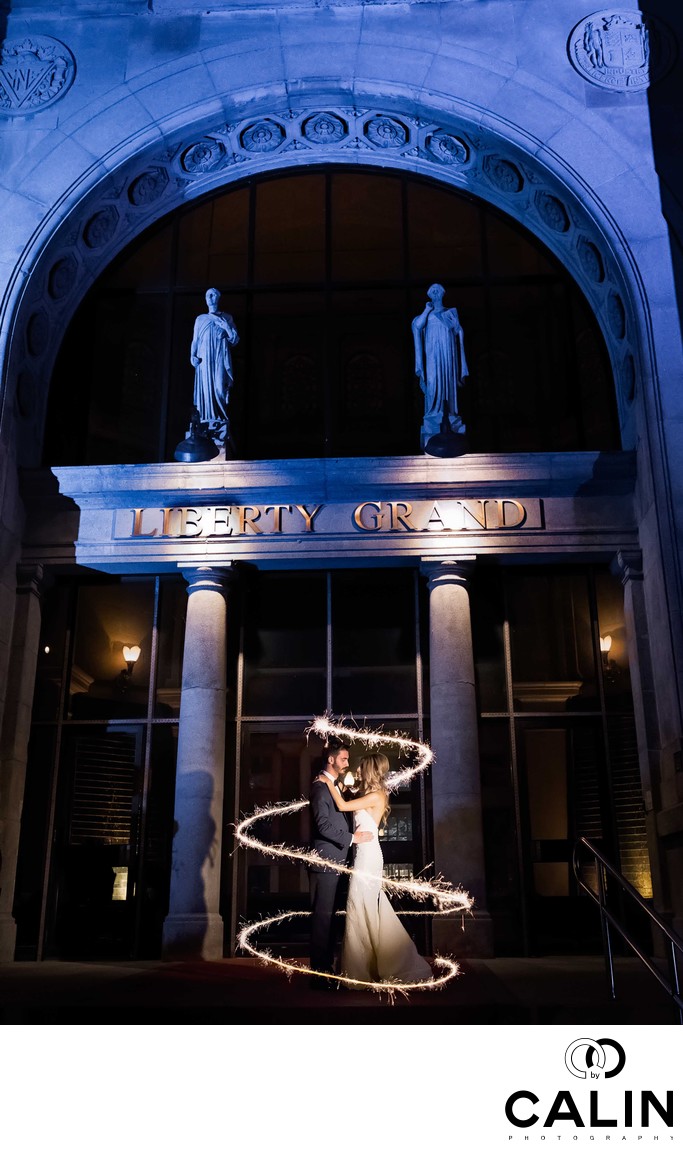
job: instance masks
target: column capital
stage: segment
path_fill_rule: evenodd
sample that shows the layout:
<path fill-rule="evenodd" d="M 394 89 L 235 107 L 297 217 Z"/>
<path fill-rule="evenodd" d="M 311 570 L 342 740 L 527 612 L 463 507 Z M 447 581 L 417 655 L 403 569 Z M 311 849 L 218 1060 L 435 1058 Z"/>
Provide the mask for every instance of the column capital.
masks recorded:
<path fill-rule="evenodd" d="M 634 549 L 629 551 L 620 551 L 616 553 L 610 565 L 610 569 L 612 573 L 621 579 L 622 585 L 626 585 L 629 581 L 643 581 L 642 552 L 638 549 Z"/>
<path fill-rule="evenodd" d="M 442 586 L 448 584 L 467 585 L 473 576 L 476 562 L 476 555 L 470 554 L 463 555 L 422 558 L 420 566 L 421 573 L 427 577 L 430 592 L 437 586 Z"/>
<path fill-rule="evenodd" d="M 195 591 L 204 590 L 214 591 L 221 594 L 226 594 L 228 587 L 237 579 L 237 563 L 231 563 L 226 566 L 215 567 L 209 566 L 204 566 L 188 568 L 180 568 L 181 572 L 187 583 L 187 589 L 188 596 Z"/>
<path fill-rule="evenodd" d="M 45 570 L 43 565 L 38 563 L 29 563 L 19 562 L 16 569 L 17 587 L 17 594 L 33 594 L 40 600 L 49 583 L 51 574 Z"/>

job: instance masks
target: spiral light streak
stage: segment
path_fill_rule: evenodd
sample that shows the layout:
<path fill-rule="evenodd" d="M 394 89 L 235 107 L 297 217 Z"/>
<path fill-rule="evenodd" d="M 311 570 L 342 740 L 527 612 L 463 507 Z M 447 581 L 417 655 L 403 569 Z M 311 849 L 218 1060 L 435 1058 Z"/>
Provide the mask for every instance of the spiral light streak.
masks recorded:
<path fill-rule="evenodd" d="M 324 858 L 313 850 L 263 842 L 248 832 L 259 821 L 296 813 L 309 805 L 308 800 L 301 799 L 258 808 L 235 827 L 235 838 L 238 845 L 259 851 L 268 857 L 315 865 L 342 874 L 351 874 L 353 867 Z M 362 742 L 369 748 L 390 744 L 403 752 L 417 753 L 417 761 L 414 766 L 393 774 L 387 781 L 387 790 L 395 790 L 415 775 L 427 769 L 435 758 L 428 745 L 398 734 L 392 735 L 363 728 L 348 728 L 323 716 L 315 718 L 307 733 L 313 732 L 325 740 L 331 735 L 353 742 Z M 383 876 L 382 887 L 391 894 L 409 896 L 419 902 L 432 901 L 436 910 L 403 912 L 413 916 L 420 914 L 444 915 L 455 912 L 465 913 L 471 910 L 474 902 L 466 891 L 452 886 L 439 876 L 431 880 L 417 879 L 393 879 Z M 440 988 L 459 974 L 459 965 L 451 958 L 435 956 L 433 965 L 440 973 L 430 979 L 415 983 L 358 980 L 343 976 L 333 976 L 338 984 L 386 993 L 392 998 L 397 993 Z M 239 948 L 290 974 L 303 973 L 327 979 L 332 976 L 311 970 L 306 966 L 274 956 L 270 952 L 257 949 L 250 940 L 260 930 L 291 919 L 311 916 L 309 911 L 291 911 L 243 926 L 237 938 Z"/>
<path fill-rule="evenodd" d="M 341 975 L 330 976 L 321 972 L 311 970 L 306 966 L 282 959 L 269 952 L 257 949 L 250 941 L 251 936 L 260 930 L 294 918 L 309 918 L 310 911 L 293 911 L 283 913 L 257 922 L 245 925 L 238 934 L 237 941 L 239 948 L 253 955 L 263 962 L 276 966 L 289 976 L 296 973 L 319 977 L 325 980 L 332 978 L 336 982 L 354 989 L 362 989 L 371 990 L 379 994 L 386 993 L 392 1001 L 397 992 L 405 996 L 411 991 L 440 989 L 460 973 L 460 967 L 456 961 L 448 957 L 436 956 L 433 960 L 434 967 L 443 972 L 437 976 L 418 982 L 405 983 L 386 981 L 365 981 Z M 425 912 L 406 912 L 415 914 Z"/>
<path fill-rule="evenodd" d="M 350 741 L 361 741 L 369 748 L 389 744 L 403 752 L 417 752 L 418 760 L 414 766 L 392 774 L 385 782 L 388 791 L 394 791 L 416 775 L 426 770 L 434 762 L 434 754 L 427 744 L 397 734 L 389 735 L 380 731 L 373 731 L 366 728 L 349 728 L 333 722 L 326 716 L 315 717 L 306 734 L 313 732 L 325 741 L 331 735 Z"/>

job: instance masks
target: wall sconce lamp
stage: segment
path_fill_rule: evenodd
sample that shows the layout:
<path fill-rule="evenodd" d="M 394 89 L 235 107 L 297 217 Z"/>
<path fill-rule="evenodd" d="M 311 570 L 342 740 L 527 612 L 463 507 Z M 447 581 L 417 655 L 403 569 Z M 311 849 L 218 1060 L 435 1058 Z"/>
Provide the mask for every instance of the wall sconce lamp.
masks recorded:
<path fill-rule="evenodd" d="M 122 651 L 123 657 L 126 663 L 127 670 L 124 674 L 132 675 L 133 670 L 141 654 L 141 648 L 137 645 L 132 646 L 123 646 Z"/>
<path fill-rule="evenodd" d="M 603 667 L 604 671 L 609 669 L 609 655 L 612 645 L 612 636 L 608 634 L 604 636 L 600 636 L 600 647 Z"/>
<path fill-rule="evenodd" d="M 344 786 L 349 788 L 354 786 L 356 782 L 355 776 L 353 771 L 349 770 L 345 773 L 342 781 Z"/>

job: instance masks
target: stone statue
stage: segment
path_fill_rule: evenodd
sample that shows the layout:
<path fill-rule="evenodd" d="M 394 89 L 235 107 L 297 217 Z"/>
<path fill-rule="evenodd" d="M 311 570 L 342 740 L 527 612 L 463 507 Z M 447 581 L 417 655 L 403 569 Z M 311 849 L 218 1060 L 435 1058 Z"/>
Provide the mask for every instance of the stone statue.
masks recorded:
<path fill-rule="evenodd" d="M 466 428 L 458 412 L 458 390 L 468 373 L 464 350 L 463 332 L 456 309 L 443 307 L 444 287 L 435 283 L 428 290 L 428 301 L 423 312 L 413 320 L 412 327 L 415 349 L 415 371 L 425 398 L 424 416 L 421 431 L 421 446 L 424 451 L 430 439 L 442 432 L 464 436 Z"/>
<path fill-rule="evenodd" d="M 198 316 L 195 322 L 191 350 L 191 362 L 195 369 L 194 403 L 202 423 L 208 425 L 209 435 L 219 447 L 225 444 L 229 426 L 228 406 L 229 396 L 233 381 L 231 347 L 238 343 L 239 337 L 231 315 L 218 310 L 220 292 L 215 288 L 209 288 L 206 293 L 208 312 Z"/>

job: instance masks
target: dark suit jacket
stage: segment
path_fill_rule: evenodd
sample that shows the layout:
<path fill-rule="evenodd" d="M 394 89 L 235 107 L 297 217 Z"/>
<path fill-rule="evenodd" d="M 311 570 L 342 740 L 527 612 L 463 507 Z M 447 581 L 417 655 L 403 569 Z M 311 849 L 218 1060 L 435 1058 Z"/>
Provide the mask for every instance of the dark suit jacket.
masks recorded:
<path fill-rule="evenodd" d="M 349 854 L 352 831 L 352 815 L 338 810 L 325 782 L 314 781 L 310 792 L 310 803 L 312 819 L 312 848 L 322 857 L 341 863 L 345 863 Z M 324 868 L 311 864 L 309 869 L 315 872 L 322 872 Z"/>

